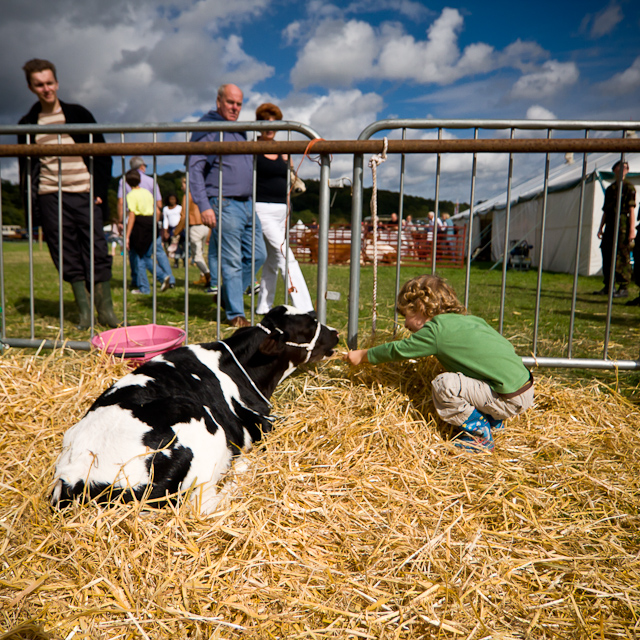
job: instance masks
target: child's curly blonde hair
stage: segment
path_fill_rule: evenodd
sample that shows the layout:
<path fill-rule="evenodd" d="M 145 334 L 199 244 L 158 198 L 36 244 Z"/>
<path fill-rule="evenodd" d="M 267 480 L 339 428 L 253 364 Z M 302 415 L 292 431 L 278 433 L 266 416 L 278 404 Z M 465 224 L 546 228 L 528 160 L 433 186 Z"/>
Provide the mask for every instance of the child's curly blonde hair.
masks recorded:
<path fill-rule="evenodd" d="M 467 310 L 459 301 L 453 289 L 443 278 L 433 275 L 422 275 L 407 281 L 402 287 L 398 295 L 397 306 L 398 312 L 403 315 L 419 313 L 426 318 L 430 319 L 439 314 L 450 313 L 467 314 Z"/>

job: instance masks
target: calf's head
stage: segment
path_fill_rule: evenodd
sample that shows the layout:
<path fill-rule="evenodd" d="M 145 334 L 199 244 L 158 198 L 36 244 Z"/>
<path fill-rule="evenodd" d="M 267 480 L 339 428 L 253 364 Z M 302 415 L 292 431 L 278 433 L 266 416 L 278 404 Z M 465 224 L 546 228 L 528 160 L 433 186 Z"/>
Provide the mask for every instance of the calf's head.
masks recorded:
<path fill-rule="evenodd" d="M 273 308 L 257 325 L 267 334 L 260 348 L 263 353 L 286 354 L 293 366 L 308 362 L 318 362 L 333 354 L 333 349 L 337 344 L 339 339 L 338 332 L 334 329 L 321 324 L 315 317 L 308 313 L 301 312 L 294 307 L 284 305 Z"/>

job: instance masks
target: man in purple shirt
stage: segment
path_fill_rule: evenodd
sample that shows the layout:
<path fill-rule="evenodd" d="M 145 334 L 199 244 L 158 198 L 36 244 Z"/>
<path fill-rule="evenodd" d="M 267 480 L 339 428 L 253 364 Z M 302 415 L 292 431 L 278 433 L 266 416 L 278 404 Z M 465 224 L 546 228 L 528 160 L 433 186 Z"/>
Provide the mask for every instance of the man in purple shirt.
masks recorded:
<path fill-rule="evenodd" d="M 213 228 L 209 248 L 210 269 L 213 277 L 212 264 L 217 266 L 217 260 L 220 255 L 223 285 L 221 289 L 223 303 L 229 323 L 236 328 L 250 325 L 244 314 L 243 292 L 252 284 L 251 274 L 252 230 L 253 155 L 225 155 L 190 155 L 188 163 L 191 196 L 201 212 L 203 224 Z M 208 122 L 237 120 L 243 104 L 243 92 L 234 84 L 226 84 L 219 87 L 216 108 L 203 116 L 200 121 Z M 256 215 L 255 220 L 255 244 L 253 252 L 256 272 L 267 257 L 260 222 Z M 194 132 L 191 141 L 219 141 L 220 133 L 216 131 L 206 132 Z M 224 132 L 223 141 L 246 140 L 245 132 Z M 222 158 L 222 208 L 219 199 L 219 164 Z M 221 245 L 218 249 L 217 224 L 221 224 L 222 236 Z"/>

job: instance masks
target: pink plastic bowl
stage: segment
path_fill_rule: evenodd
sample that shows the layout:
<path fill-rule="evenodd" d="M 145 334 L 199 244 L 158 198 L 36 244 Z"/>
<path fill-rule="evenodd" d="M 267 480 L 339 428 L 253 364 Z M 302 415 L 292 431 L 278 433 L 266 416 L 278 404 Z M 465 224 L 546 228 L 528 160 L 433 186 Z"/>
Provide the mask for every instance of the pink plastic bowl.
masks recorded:
<path fill-rule="evenodd" d="M 185 340 L 186 334 L 184 330 L 174 327 L 152 324 L 147 325 L 131 326 L 113 329 L 95 335 L 91 342 L 93 347 L 122 358 L 129 359 L 135 362 L 145 362 L 155 356 L 181 346 Z"/>

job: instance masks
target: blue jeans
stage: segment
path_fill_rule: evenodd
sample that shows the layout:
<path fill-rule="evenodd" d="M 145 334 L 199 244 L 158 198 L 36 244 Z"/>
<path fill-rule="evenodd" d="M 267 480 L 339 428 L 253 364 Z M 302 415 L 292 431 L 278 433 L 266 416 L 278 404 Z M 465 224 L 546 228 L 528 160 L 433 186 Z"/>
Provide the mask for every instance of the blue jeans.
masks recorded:
<path fill-rule="evenodd" d="M 221 258 L 221 266 L 223 286 L 221 290 L 222 300 L 228 320 L 244 315 L 244 291 L 252 282 L 251 274 L 252 270 L 252 200 L 242 201 L 223 198 L 221 215 L 218 209 L 218 197 L 212 197 L 208 199 L 222 229 Z M 256 272 L 260 269 L 266 258 L 266 250 L 259 218 L 256 215 L 254 259 Z M 217 285 L 218 231 L 217 227 L 212 230 L 209 248 L 208 260 L 213 285 Z"/>
<path fill-rule="evenodd" d="M 138 254 L 134 251 L 130 252 L 132 272 L 136 276 L 137 288 L 144 294 L 149 294 L 151 289 L 147 275 L 147 269 L 152 275 L 153 271 L 153 243 L 151 243 L 146 253 L 142 255 Z M 156 275 L 158 283 L 162 283 L 168 275 L 172 284 L 175 284 L 175 278 L 172 274 L 168 259 L 160 243 L 161 239 L 158 237 L 157 250 L 157 262 Z"/>
<path fill-rule="evenodd" d="M 157 249 L 157 262 L 158 266 L 157 271 L 158 275 L 162 274 L 162 276 L 158 278 L 159 281 L 163 280 L 168 274 L 171 284 L 175 285 L 175 278 L 172 272 L 169 261 L 163 246 L 161 235 L 159 234 L 156 241 Z"/>

